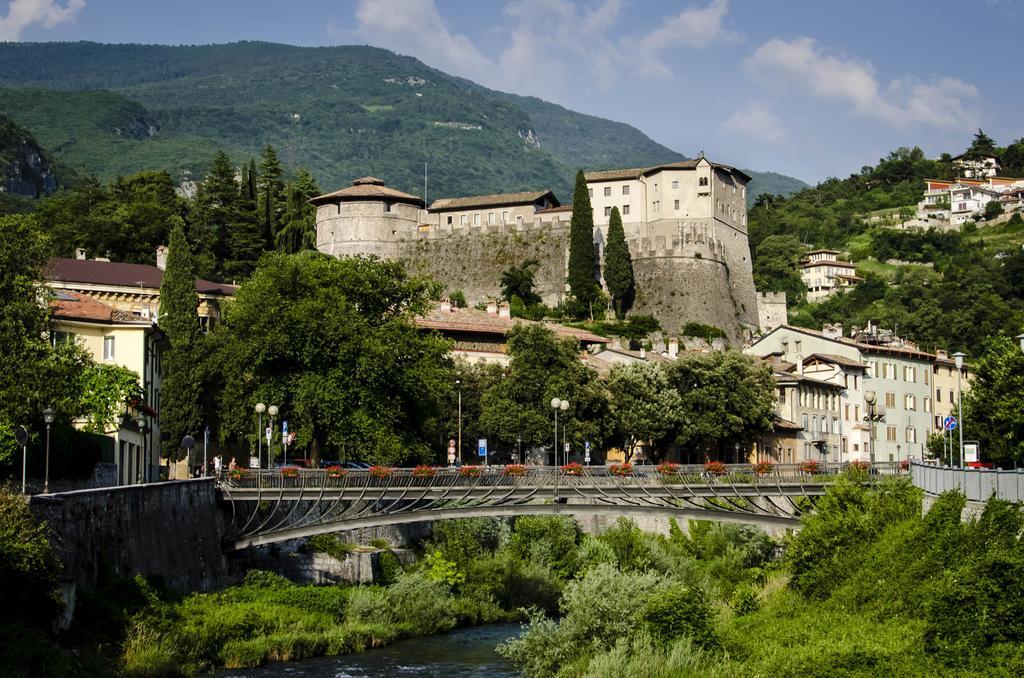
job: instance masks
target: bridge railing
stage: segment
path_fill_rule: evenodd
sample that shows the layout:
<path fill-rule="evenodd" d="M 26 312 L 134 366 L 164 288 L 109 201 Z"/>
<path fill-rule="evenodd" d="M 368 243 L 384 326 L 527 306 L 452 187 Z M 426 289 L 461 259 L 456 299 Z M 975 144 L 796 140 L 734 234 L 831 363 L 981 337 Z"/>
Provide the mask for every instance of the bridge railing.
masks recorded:
<path fill-rule="evenodd" d="M 1024 469 L 1008 470 L 973 468 L 958 468 L 925 464 L 915 462 L 910 465 L 911 482 L 928 494 L 937 495 L 953 490 L 961 492 L 968 501 L 986 502 L 992 496 L 1012 502 L 1024 502 Z"/>
<path fill-rule="evenodd" d="M 625 469 L 621 466 L 584 466 L 577 468 L 542 466 L 476 466 L 424 468 L 380 468 L 372 470 L 312 469 L 293 467 L 270 470 L 235 469 L 222 471 L 217 478 L 219 482 L 234 488 L 333 487 L 420 487 L 437 486 L 456 487 L 479 486 L 539 487 L 585 485 L 606 487 L 622 485 L 775 485 L 791 483 L 817 484 L 831 482 L 846 474 L 853 473 L 862 478 L 905 474 L 905 469 L 897 462 L 878 462 L 868 467 L 845 463 L 795 464 L 775 464 L 771 466 L 744 464 L 730 464 L 713 472 L 700 465 L 674 465 L 666 466 L 638 465 Z"/>

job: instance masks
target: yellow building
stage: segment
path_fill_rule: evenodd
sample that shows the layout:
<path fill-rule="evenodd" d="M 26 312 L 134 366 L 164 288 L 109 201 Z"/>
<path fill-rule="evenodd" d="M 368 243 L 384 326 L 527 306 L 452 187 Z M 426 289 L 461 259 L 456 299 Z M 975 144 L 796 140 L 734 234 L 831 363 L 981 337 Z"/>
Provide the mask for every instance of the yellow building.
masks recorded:
<path fill-rule="evenodd" d="M 133 484 L 156 481 L 159 477 L 161 358 L 168 345 L 165 334 L 153 321 L 99 302 L 81 293 L 58 290 L 51 304 L 51 341 L 74 341 L 85 349 L 97 363 L 123 366 L 135 372 L 144 393 L 144 403 L 125 403 L 121 418 L 105 433 L 114 439 L 114 459 L 103 460 L 116 465 L 118 484 Z"/>

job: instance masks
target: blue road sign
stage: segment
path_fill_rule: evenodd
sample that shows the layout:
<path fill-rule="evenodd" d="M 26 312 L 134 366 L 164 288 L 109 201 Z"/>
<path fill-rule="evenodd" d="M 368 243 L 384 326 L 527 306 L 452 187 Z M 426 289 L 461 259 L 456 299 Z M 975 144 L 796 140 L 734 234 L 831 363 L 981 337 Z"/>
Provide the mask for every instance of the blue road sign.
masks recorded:
<path fill-rule="evenodd" d="M 478 456 L 483 457 L 487 456 L 487 439 L 478 439 Z"/>
<path fill-rule="evenodd" d="M 285 421 L 282 421 L 282 431 L 283 437 L 287 438 L 288 432 L 288 424 L 287 420 L 283 420 Z"/>
<path fill-rule="evenodd" d="M 943 421 L 943 428 L 948 431 L 952 431 L 956 428 L 958 424 L 956 418 L 952 416 L 947 416 Z"/>

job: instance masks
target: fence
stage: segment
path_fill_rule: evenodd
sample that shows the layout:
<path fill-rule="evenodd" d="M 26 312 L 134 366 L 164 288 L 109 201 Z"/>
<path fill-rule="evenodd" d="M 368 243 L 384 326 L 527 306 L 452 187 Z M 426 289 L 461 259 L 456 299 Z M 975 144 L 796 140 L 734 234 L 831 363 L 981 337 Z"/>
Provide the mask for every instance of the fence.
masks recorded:
<path fill-rule="evenodd" d="M 965 469 L 916 463 L 911 464 L 911 478 L 914 485 L 931 495 L 938 495 L 946 491 L 955 490 L 963 493 L 968 501 L 984 502 L 994 495 L 998 498 L 1013 502 L 1024 502 L 1024 469 L 1014 470 L 979 469 L 969 468 Z"/>

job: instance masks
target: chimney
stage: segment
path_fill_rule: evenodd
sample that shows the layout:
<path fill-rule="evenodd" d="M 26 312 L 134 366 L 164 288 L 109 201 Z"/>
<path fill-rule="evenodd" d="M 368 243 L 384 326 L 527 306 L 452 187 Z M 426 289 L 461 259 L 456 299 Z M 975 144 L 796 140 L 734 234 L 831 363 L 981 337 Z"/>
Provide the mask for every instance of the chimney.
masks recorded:
<path fill-rule="evenodd" d="M 797 354 L 796 359 L 796 366 L 798 375 L 804 375 L 804 370 L 803 357 Z"/>
<path fill-rule="evenodd" d="M 75 251 L 75 258 L 78 260 L 86 260 L 86 250 L 83 248 L 77 248 Z"/>
<path fill-rule="evenodd" d="M 935 353 L 937 358 L 944 360 L 948 360 L 949 358 L 948 354 L 948 350 L 944 349 L 936 349 Z"/>
<path fill-rule="evenodd" d="M 506 301 L 502 301 L 498 306 L 498 316 L 501 318 L 505 318 L 507 319 L 511 317 L 510 308 L 510 304 Z"/>
<path fill-rule="evenodd" d="M 169 248 L 165 245 L 159 245 L 156 249 L 156 265 L 158 269 L 165 270 Z"/>
<path fill-rule="evenodd" d="M 838 324 L 833 325 L 829 324 L 825 324 L 822 328 L 822 333 L 825 338 L 832 339 L 837 339 L 842 338 L 842 325 Z"/>
<path fill-rule="evenodd" d="M 492 299 L 488 301 L 487 307 L 486 311 L 488 315 L 496 316 L 498 312 L 497 307 L 497 301 Z"/>
<path fill-rule="evenodd" d="M 442 298 L 440 302 L 440 312 L 451 312 L 452 308 L 450 299 L 446 296 L 447 297 Z"/>
<path fill-rule="evenodd" d="M 673 337 L 668 340 L 668 356 L 670 359 L 674 359 L 677 357 L 679 348 L 679 341 L 677 337 Z"/>

